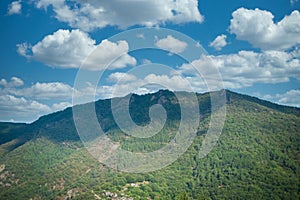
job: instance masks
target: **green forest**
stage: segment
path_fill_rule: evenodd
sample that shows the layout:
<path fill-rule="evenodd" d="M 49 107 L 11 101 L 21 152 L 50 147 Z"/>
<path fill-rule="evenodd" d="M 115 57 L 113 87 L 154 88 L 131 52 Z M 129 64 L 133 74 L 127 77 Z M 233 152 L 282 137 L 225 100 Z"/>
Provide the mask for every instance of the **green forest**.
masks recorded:
<path fill-rule="evenodd" d="M 206 134 L 210 120 L 211 112 L 211 103 L 209 93 L 197 94 L 201 116 L 196 137 L 185 153 L 169 166 L 156 171 L 145 173 L 130 173 L 118 171 L 99 162 L 91 156 L 80 140 L 75 128 L 72 116 L 72 108 L 45 116 L 31 124 L 0 123 L 0 199 L 132 199 L 162 199 L 166 200 L 209 199 L 300 199 L 300 109 L 278 105 L 252 97 L 235 93 L 230 91 L 226 91 L 226 118 L 222 133 L 217 143 L 211 152 L 204 158 L 199 158 L 199 151 Z M 122 149 L 134 152 L 150 152 L 161 148 L 167 143 L 174 138 L 180 118 L 180 110 L 174 94 L 170 91 L 162 90 L 156 93 L 144 95 L 133 95 L 134 100 L 130 105 L 133 120 L 140 125 L 149 123 L 149 108 L 156 103 L 163 97 L 165 101 L 161 104 L 167 109 L 168 119 L 163 129 L 157 134 L 146 139 L 136 138 L 122 132 L 115 123 L 111 112 L 109 99 L 95 102 L 97 116 L 101 126 L 112 141 L 119 142 Z"/>

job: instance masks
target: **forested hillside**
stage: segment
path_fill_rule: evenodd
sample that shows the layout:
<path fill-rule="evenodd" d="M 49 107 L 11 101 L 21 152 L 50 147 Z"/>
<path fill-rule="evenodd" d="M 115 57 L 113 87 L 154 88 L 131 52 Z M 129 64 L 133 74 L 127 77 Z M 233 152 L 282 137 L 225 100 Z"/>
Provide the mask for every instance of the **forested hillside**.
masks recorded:
<path fill-rule="evenodd" d="M 186 152 L 174 163 L 160 170 L 148 173 L 131 173 L 121 172 L 110 168 L 100 163 L 90 155 L 81 142 L 74 125 L 71 108 L 45 116 L 31 124 L 0 123 L 0 199 L 133 199 L 259 199 L 300 199 L 300 109 L 278 105 L 252 97 L 226 91 L 226 119 L 222 134 L 213 150 L 204 158 L 199 158 L 199 150 L 204 139 L 210 118 L 210 97 L 208 93 L 198 95 L 201 118 L 196 138 Z M 101 126 L 112 140 L 120 143 L 121 148 L 135 152 L 150 152 L 161 148 L 173 138 L 180 119 L 179 107 L 172 92 L 162 90 L 156 93 L 144 95 L 134 95 L 130 105 L 133 120 L 140 125 L 149 123 L 149 107 L 162 99 L 161 104 L 166 108 L 168 116 L 167 124 L 157 135 L 144 139 L 135 138 L 124 133 L 119 129 L 113 119 L 110 107 L 110 100 L 100 100 L 96 102 L 96 112 Z"/>

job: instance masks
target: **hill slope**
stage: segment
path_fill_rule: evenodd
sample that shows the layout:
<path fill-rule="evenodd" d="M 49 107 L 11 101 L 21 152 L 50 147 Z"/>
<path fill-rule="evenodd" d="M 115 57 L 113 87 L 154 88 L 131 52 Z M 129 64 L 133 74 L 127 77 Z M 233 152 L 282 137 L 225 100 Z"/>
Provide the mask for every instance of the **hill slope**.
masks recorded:
<path fill-rule="evenodd" d="M 115 199 L 120 198 L 149 199 L 184 199 L 188 198 L 197 199 L 300 199 L 300 109 L 278 105 L 255 98 L 227 91 L 227 114 L 223 132 L 214 149 L 204 158 L 199 159 L 199 151 L 207 129 L 210 117 L 210 101 L 209 94 L 202 94 L 198 95 L 199 104 L 202 117 L 195 140 L 185 153 L 174 163 L 160 170 L 149 173 L 135 174 L 120 172 L 109 168 L 98 162 L 89 154 L 80 141 L 75 128 L 72 116 L 72 108 L 45 116 L 30 125 L 18 124 L 0 123 L 0 188 L 0 199 L 64 199 L 68 198 L 87 199 Z M 110 100 L 100 100 L 96 102 L 97 116 L 102 127 L 113 141 L 118 141 L 124 149 L 135 152 L 149 152 L 160 148 L 174 137 L 173 131 L 177 128 L 180 117 L 179 108 L 172 92 L 166 91 L 141 96 L 134 95 L 131 105 L 132 117 L 137 124 L 145 124 L 149 123 L 148 108 L 163 98 L 162 105 L 167 109 L 168 119 L 167 124 L 159 134 L 145 140 L 141 140 L 128 136 L 118 129 L 113 119 L 110 107 Z"/>

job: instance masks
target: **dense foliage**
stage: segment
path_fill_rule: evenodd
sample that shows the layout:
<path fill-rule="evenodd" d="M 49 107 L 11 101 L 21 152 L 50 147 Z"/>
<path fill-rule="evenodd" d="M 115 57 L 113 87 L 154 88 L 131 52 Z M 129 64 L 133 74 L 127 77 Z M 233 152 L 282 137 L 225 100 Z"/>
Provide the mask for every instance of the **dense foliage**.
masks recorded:
<path fill-rule="evenodd" d="M 204 158 L 199 159 L 199 151 L 208 126 L 210 113 L 210 101 L 209 94 L 198 95 L 200 110 L 202 116 L 196 138 L 193 143 L 183 155 L 174 163 L 158 171 L 142 174 L 136 174 L 120 172 L 107 167 L 95 160 L 82 145 L 76 132 L 72 117 L 72 112 L 71 108 L 41 118 L 32 124 L 27 125 L 23 124 L 0 123 L 0 199 L 100 199 L 116 199 L 121 197 L 139 199 L 288 199 L 300 199 L 300 109 L 277 105 L 251 97 L 227 91 L 227 113 L 225 125 L 221 136 L 215 148 Z M 101 100 L 96 103 L 97 116 L 102 126 L 112 140 L 120 142 L 122 148 L 134 152 L 146 152 L 158 149 L 174 137 L 174 133 L 177 128 L 180 114 L 174 95 L 168 91 L 160 91 L 154 94 L 140 96 L 134 95 L 131 106 L 132 116 L 136 123 L 143 124 L 149 121 L 148 108 L 163 98 L 163 105 L 168 111 L 169 120 L 162 131 L 154 136 L 143 140 L 126 135 L 118 129 L 113 119 L 110 109 L 110 100 Z"/>

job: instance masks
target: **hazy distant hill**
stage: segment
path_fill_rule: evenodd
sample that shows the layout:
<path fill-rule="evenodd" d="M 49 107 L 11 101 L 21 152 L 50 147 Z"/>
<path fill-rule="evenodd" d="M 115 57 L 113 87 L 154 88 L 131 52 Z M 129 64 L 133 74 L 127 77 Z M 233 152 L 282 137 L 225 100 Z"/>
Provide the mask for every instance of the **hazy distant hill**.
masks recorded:
<path fill-rule="evenodd" d="M 211 106 L 209 93 L 198 95 L 201 118 L 196 138 L 188 150 L 175 162 L 171 165 L 158 171 L 142 174 L 134 174 L 121 172 L 111 169 L 96 161 L 83 146 L 75 129 L 71 108 L 45 116 L 31 124 L 0 123 L 0 199 L 119 199 L 128 199 L 132 198 L 138 199 L 300 199 L 300 109 L 278 105 L 252 97 L 226 91 L 227 114 L 224 129 L 215 148 L 204 158 L 200 159 L 198 154 L 209 123 Z M 149 107 L 154 104 L 161 103 L 167 111 L 168 119 L 167 124 L 158 135 L 143 140 L 128 136 L 119 130 L 113 118 L 110 106 L 111 100 L 100 100 L 96 102 L 96 109 L 97 117 L 101 126 L 113 141 L 120 142 L 121 148 L 135 152 L 149 152 L 160 148 L 173 138 L 180 119 L 180 108 L 173 93 L 164 89 L 153 94 L 131 96 L 130 107 L 132 118 L 139 125 L 147 124 L 150 120 L 148 115 Z M 90 104 L 81 105 L 82 109 Z"/>

